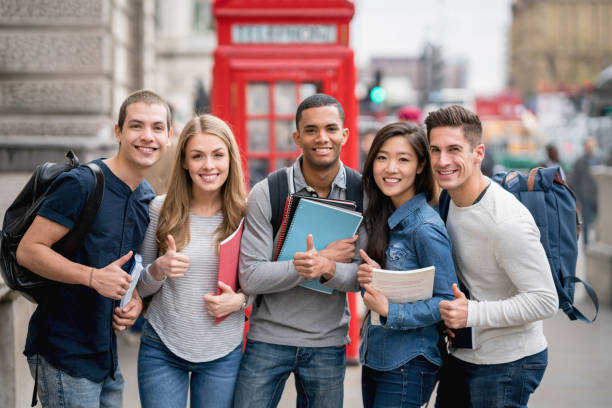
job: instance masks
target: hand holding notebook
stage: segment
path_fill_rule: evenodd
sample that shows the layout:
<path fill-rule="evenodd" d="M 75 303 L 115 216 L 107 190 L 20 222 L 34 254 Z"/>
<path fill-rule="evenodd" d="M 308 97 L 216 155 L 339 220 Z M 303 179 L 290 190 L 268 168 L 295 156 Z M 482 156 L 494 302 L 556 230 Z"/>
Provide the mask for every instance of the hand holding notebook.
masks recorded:
<path fill-rule="evenodd" d="M 322 276 L 326 279 L 330 279 L 332 276 L 326 276 L 326 271 L 330 270 L 334 261 L 322 256 L 320 256 L 314 246 L 313 236 L 310 233 L 307 237 L 306 252 L 296 252 L 293 257 L 293 263 L 296 270 L 300 275 L 310 279 L 317 279 Z"/>
<path fill-rule="evenodd" d="M 220 243 L 219 248 L 219 258 L 218 281 L 226 285 L 234 291 L 238 290 L 238 264 L 241 238 L 244 226 L 244 219 L 242 219 L 238 227 L 233 233 Z M 227 316 L 215 318 L 215 324 L 217 324 L 224 320 Z M 217 295 L 223 292 L 222 287 L 218 287 Z"/>
<path fill-rule="evenodd" d="M 433 286 L 435 270 L 435 266 L 431 266 L 423 268 L 402 271 L 373 268 L 371 285 L 386 296 L 389 302 L 394 303 L 403 303 L 414 302 L 431 298 L 433 294 Z M 374 325 L 380 325 L 380 316 L 376 313 L 372 311 L 371 323 Z"/>
<path fill-rule="evenodd" d="M 445 300 L 440 302 L 440 310 L 441 316 L 446 326 L 452 330 L 453 334 L 448 336 L 453 348 L 474 348 L 474 341 L 473 343 L 474 334 L 471 327 L 466 327 L 468 314 L 468 296 L 459 289 L 457 284 L 453 284 L 452 289 L 454 296 L 454 301 Z"/>
<path fill-rule="evenodd" d="M 328 203 L 322 199 L 312 199 L 308 197 L 299 197 L 291 196 L 292 201 L 298 203 L 293 207 L 290 200 L 287 201 L 285 216 L 279 234 L 277 261 L 293 260 L 295 254 L 300 252 L 304 253 L 308 251 L 308 244 L 307 239 L 308 235 L 312 235 L 311 255 L 313 250 L 321 250 L 325 248 L 331 243 L 343 239 L 352 238 L 356 233 L 362 218 L 360 213 Z M 300 285 L 324 293 L 330 294 L 333 290 L 320 284 L 318 278 Z M 294 210 L 289 213 L 288 209 Z"/>

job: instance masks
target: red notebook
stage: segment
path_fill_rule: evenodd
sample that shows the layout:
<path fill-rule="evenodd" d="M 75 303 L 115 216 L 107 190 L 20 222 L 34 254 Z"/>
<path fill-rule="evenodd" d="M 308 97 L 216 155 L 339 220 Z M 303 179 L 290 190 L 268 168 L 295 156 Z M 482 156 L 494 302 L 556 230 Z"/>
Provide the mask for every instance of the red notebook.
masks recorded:
<path fill-rule="evenodd" d="M 244 219 L 242 219 L 237 229 L 228 237 L 220 243 L 219 256 L 218 280 L 223 282 L 236 291 L 238 286 L 238 263 L 241 239 L 243 229 Z M 214 319 L 216 324 L 217 324 L 225 319 L 228 315 Z M 218 289 L 218 294 L 220 294 L 222 290 Z"/>

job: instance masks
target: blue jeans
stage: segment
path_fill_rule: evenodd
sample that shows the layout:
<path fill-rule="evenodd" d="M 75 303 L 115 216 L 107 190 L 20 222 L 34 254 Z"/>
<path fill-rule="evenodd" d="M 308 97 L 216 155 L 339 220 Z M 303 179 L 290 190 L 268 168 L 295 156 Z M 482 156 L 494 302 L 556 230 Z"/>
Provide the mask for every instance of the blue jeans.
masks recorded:
<path fill-rule="evenodd" d="M 189 390 L 191 407 L 231 407 L 242 351 L 242 344 L 227 355 L 213 361 L 197 363 L 190 362 L 177 356 L 166 347 L 156 333 L 152 326 L 146 321 L 143 330 L 138 359 L 138 384 L 141 403 L 143 408 L 157 407 L 162 408 L 185 407 L 187 403 L 187 396 Z"/>
<path fill-rule="evenodd" d="M 240 369 L 234 400 L 234 407 L 243 408 L 261 408 L 276 407 L 281 397 L 285 383 L 291 372 L 294 374 L 297 394 L 297 408 L 341 408 L 343 404 L 343 387 L 345 371 L 346 346 L 324 347 L 298 347 L 273 344 L 248 340 Z"/>
<path fill-rule="evenodd" d="M 509 363 L 485 365 L 477 365 L 465 362 L 450 355 L 444 362 L 440 374 L 440 381 L 437 393 L 436 408 L 455 407 L 492 408 L 527 407 L 528 399 L 538 386 L 544 374 L 547 365 L 548 357 L 547 350 L 538 353 Z"/>
<path fill-rule="evenodd" d="M 434 387 L 438 367 L 422 356 L 418 356 L 400 367 L 386 371 L 378 371 L 363 365 L 362 374 L 362 395 L 364 408 L 394 408 L 413 407 L 418 408 L 428 402 Z"/>
<path fill-rule="evenodd" d="M 124 381 L 118 366 L 114 372 L 115 381 L 108 376 L 103 382 L 95 382 L 85 378 L 72 377 L 65 372 L 52 366 L 46 359 L 39 355 L 37 392 L 42 406 L 46 408 L 61 408 L 65 407 L 78 408 L 119 408 L 123 406 L 122 397 Z M 37 355 L 27 357 L 31 374 L 35 379 L 36 371 Z"/>

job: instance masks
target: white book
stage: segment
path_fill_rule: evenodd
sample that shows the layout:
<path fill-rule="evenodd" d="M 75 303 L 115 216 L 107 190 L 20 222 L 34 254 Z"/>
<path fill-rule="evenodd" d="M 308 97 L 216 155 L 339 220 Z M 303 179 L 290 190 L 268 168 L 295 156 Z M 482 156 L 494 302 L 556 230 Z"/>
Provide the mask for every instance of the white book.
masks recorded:
<path fill-rule="evenodd" d="M 434 265 L 419 269 L 398 271 L 373 268 L 372 273 L 372 286 L 384 294 L 390 303 L 405 303 L 428 299 L 432 297 L 433 293 L 433 286 L 435 270 Z M 380 315 L 372 310 L 371 319 L 371 324 L 376 325 L 380 325 Z"/>
<path fill-rule="evenodd" d="M 135 252 L 134 257 L 134 261 L 131 268 L 130 273 L 132 280 L 128 289 L 125 295 L 121 299 L 119 307 L 122 309 L 128 304 L 132 297 L 133 291 L 137 284 L 142 270 L 143 270 L 142 259 L 141 255 Z"/>

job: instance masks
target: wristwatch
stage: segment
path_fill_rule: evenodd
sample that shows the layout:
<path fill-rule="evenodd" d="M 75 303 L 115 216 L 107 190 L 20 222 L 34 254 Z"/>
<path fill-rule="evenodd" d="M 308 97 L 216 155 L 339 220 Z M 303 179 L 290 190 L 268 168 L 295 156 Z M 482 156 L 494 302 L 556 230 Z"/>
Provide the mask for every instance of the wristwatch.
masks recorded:
<path fill-rule="evenodd" d="M 241 311 L 244 311 L 246 309 L 248 302 L 249 297 L 245 293 L 241 293 L 244 297 L 244 301 L 241 306 Z"/>

